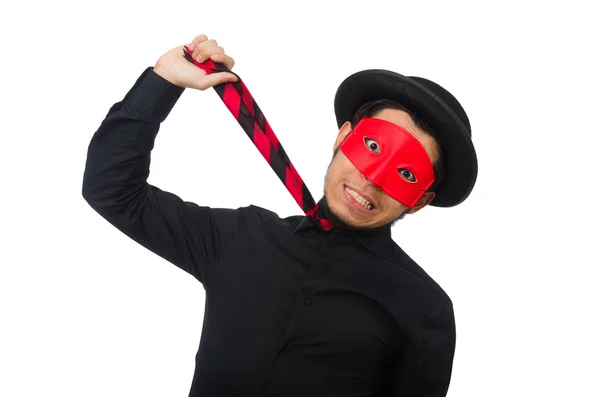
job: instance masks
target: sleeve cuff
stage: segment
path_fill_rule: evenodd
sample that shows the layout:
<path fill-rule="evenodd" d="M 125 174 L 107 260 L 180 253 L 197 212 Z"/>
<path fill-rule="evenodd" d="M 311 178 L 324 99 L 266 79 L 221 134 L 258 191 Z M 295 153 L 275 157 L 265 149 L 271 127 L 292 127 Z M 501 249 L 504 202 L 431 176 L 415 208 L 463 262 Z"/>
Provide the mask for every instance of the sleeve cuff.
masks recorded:
<path fill-rule="evenodd" d="M 137 80 L 134 85 L 125 96 L 124 100 L 137 115 L 142 118 L 151 121 L 160 123 L 165 120 L 185 89 L 174 84 L 163 78 L 153 71 L 153 67 L 147 67 Z"/>

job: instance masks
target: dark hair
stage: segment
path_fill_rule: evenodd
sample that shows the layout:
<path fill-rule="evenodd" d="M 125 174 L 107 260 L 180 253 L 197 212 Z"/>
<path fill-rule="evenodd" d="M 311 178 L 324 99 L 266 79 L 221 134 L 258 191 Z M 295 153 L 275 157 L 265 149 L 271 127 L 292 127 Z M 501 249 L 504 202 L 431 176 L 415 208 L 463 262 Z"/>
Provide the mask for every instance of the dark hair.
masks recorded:
<path fill-rule="evenodd" d="M 443 155 L 442 148 L 437 138 L 436 132 L 433 129 L 426 121 L 418 117 L 418 115 L 396 102 L 388 99 L 377 99 L 363 104 L 356 112 L 351 123 L 353 127 L 357 125 L 360 120 L 366 117 L 372 117 L 378 112 L 387 108 L 401 110 L 409 114 L 414 124 L 434 139 L 439 156 L 437 160 L 433 165 L 434 169 L 435 181 L 429 189 L 428 191 L 434 191 L 440 184 L 443 178 L 444 171 L 443 162 Z"/>

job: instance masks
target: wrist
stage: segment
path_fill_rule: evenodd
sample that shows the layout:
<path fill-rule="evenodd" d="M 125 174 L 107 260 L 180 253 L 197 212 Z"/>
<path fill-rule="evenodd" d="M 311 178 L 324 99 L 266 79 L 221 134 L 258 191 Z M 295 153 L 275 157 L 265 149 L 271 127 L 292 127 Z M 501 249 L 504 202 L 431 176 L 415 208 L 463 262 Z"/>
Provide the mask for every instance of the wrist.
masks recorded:
<path fill-rule="evenodd" d="M 155 65 L 152 69 L 153 72 L 165 80 L 176 86 L 183 88 L 185 88 L 179 85 L 174 77 L 168 70 L 164 68 L 159 65 Z"/>

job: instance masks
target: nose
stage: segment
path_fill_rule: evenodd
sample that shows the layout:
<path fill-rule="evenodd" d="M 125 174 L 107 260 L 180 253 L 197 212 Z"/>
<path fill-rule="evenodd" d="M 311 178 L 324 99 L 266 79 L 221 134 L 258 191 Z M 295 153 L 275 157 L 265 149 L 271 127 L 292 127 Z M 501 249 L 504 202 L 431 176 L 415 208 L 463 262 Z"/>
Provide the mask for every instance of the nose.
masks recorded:
<path fill-rule="evenodd" d="M 366 177 L 363 173 L 359 172 L 361 180 L 364 183 L 370 188 L 371 188 L 379 192 L 381 191 L 381 189 Z"/>

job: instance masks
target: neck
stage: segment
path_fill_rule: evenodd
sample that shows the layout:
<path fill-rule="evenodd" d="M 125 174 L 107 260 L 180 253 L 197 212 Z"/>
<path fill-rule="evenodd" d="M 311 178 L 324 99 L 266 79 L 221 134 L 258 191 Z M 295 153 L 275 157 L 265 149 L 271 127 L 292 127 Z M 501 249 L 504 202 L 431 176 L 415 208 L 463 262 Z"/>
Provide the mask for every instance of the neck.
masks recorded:
<path fill-rule="evenodd" d="M 328 204 L 325 195 L 318 202 L 318 211 L 321 216 L 326 219 L 330 221 L 334 226 L 334 228 L 341 229 L 350 229 L 350 226 L 345 223 L 333 213 Z"/>
<path fill-rule="evenodd" d="M 329 206 L 325 195 L 317 203 L 320 216 L 330 221 L 334 225 L 334 229 L 343 230 L 350 232 L 354 234 L 369 234 L 380 231 L 386 229 L 390 229 L 393 223 L 391 223 L 375 228 L 366 229 L 358 228 L 349 225 L 335 215 Z"/>

